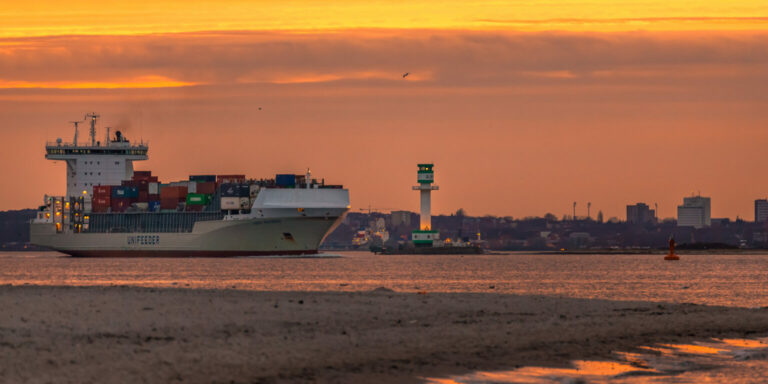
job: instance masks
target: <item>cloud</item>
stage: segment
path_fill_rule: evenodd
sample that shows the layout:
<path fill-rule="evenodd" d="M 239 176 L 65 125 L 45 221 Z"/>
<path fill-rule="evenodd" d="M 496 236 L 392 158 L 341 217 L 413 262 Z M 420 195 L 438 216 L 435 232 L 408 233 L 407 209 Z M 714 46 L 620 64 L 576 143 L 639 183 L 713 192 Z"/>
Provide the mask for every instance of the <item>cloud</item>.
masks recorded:
<path fill-rule="evenodd" d="M 385 84 L 400 80 L 403 73 L 410 72 L 409 80 L 432 86 L 475 87 L 524 86 L 564 80 L 585 84 L 648 81 L 649 77 L 667 82 L 715 67 L 714 73 L 764 77 L 768 67 L 768 33 L 725 32 L 713 33 L 519 33 L 420 31 L 364 31 L 364 33 L 310 34 L 230 32 L 137 36 L 80 36 L 0 40 L 0 73 L 7 87 L 52 84 L 61 89 L 87 83 L 97 87 L 112 84 L 165 84 L 169 86 L 186 86 L 198 84 L 227 85 L 243 83 L 304 84 L 332 82 L 342 86 Z"/>
<path fill-rule="evenodd" d="M 639 23 L 683 23 L 690 22 L 729 23 L 737 23 L 744 26 L 753 25 L 768 24 L 768 17 L 717 17 L 695 16 L 686 16 L 682 17 L 644 17 L 622 18 L 558 18 L 536 19 L 478 19 L 477 21 L 486 23 L 523 25 L 528 24 L 539 25 L 582 24 L 616 24 Z"/>
<path fill-rule="evenodd" d="M 50 81 L 46 82 L 42 81 L 17 81 L 0 79 L 0 89 L 32 89 L 36 88 L 43 89 L 109 89 L 132 88 L 169 88 L 191 86 L 200 84 L 189 82 L 178 81 L 162 76 L 153 76 L 149 75 L 126 80 L 94 81 Z"/>

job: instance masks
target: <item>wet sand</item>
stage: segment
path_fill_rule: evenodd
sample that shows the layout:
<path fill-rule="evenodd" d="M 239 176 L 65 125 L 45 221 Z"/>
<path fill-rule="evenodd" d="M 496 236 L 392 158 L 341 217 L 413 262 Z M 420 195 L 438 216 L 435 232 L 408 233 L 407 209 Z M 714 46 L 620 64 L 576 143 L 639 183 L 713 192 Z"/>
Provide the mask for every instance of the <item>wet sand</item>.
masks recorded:
<path fill-rule="evenodd" d="M 681 342 L 712 337 L 748 337 L 768 333 L 768 309 L 713 307 L 689 304 L 667 304 L 475 293 L 399 293 L 383 291 L 351 293 L 335 292 L 262 292 L 227 290 L 160 289 L 125 287 L 68 287 L 0 286 L 0 382 L 131 383 L 373 382 L 420 382 L 420 377 L 459 374 L 474 370 L 507 369 L 525 365 L 566 366 L 570 360 L 610 358 L 612 352 L 660 342 Z"/>

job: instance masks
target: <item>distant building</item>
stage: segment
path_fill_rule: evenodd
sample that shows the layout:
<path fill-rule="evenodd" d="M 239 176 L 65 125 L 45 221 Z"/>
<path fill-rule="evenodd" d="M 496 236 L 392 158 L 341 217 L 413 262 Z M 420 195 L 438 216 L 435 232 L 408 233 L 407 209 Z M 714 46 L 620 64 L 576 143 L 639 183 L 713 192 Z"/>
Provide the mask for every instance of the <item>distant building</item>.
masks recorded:
<path fill-rule="evenodd" d="M 679 205 L 677 209 L 678 217 L 678 227 L 692 227 L 696 228 L 711 227 L 711 200 L 709 197 L 695 196 L 684 198 L 683 205 Z"/>
<path fill-rule="evenodd" d="M 645 224 L 655 222 L 656 218 L 655 210 L 649 208 L 649 206 L 643 203 L 638 203 L 634 205 L 627 205 L 626 210 L 626 214 L 627 216 L 626 221 L 631 224 Z"/>
<path fill-rule="evenodd" d="M 755 200 L 755 222 L 764 222 L 768 221 L 768 200 L 764 199 Z"/>
<path fill-rule="evenodd" d="M 409 226 L 411 225 L 411 212 L 405 211 L 392 211 L 390 214 L 390 222 L 392 227 L 397 227 L 402 225 Z"/>

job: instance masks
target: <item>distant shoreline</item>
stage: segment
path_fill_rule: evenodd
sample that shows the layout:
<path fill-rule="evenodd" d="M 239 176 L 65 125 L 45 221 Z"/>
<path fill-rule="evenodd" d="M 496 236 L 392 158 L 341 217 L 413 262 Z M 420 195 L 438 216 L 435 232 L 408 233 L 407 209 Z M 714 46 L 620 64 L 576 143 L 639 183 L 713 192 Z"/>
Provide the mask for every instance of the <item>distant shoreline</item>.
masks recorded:
<path fill-rule="evenodd" d="M 4 352 L 0 382 L 94 382 L 120 377 L 120 381 L 157 383 L 178 382 L 354 382 L 417 383 L 421 377 L 443 377 L 479 370 L 503 370 L 525 365 L 566 366 L 574 359 L 610 359 L 614 351 L 630 351 L 658 343 L 681 343 L 710 338 L 754 337 L 768 332 L 768 310 L 634 301 L 615 301 L 547 296 L 470 293 L 399 293 L 383 288 L 366 292 L 257 292 L 253 291 L 116 287 L 4 286 L 0 286 L 0 304 L 7 316 L 0 317 L 0 347 Z"/>
<path fill-rule="evenodd" d="M 509 253 L 542 254 L 540 255 L 566 254 L 573 255 L 597 255 L 601 254 L 612 255 L 666 255 L 670 251 L 659 249 L 588 249 L 584 250 L 547 251 L 509 251 Z M 682 255 L 699 255 L 703 254 L 712 255 L 735 254 L 745 254 L 768 255 L 768 249 L 677 249 L 675 254 Z"/>

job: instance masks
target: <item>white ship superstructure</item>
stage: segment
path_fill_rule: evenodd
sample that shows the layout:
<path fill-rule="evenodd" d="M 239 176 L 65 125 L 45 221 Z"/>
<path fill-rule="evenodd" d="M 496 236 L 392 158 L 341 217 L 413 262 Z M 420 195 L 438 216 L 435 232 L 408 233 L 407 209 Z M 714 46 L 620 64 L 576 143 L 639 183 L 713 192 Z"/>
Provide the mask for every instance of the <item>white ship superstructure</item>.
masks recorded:
<path fill-rule="evenodd" d="M 93 185 L 120 185 L 121 181 L 130 179 L 133 174 L 133 161 L 148 160 L 148 145 L 143 143 L 133 144 L 123 136 L 120 131 L 116 131 L 114 138 L 110 138 L 108 129 L 103 142 L 96 139 L 96 121 L 100 116 L 95 113 L 85 115 L 90 124 L 90 133 L 88 143 L 78 143 L 78 122 L 74 122 L 75 126 L 74 139 L 72 143 L 65 143 L 59 138 L 54 142 L 46 144 L 46 159 L 53 160 L 61 160 L 66 162 L 67 188 L 66 196 L 92 195 Z"/>
<path fill-rule="evenodd" d="M 163 184 L 148 171 L 134 172 L 133 161 L 147 160 L 148 144 L 134 145 L 119 131 L 102 142 L 96 140 L 95 127 L 98 114 L 87 115 L 91 120 L 90 142 L 83 144 L 77 142 L 77 129 L 72 143 L 63 143 L 61 139 L 46 145 L 46 159 L 67 161 L 67 196 L 47 196 L 31 226 L 31 242 L 75 256 L 236 256 L 316 253 L 322 241 L 339 223 L 349 208 L 349 192 L 339 185 L 328 185 L 307 175 L 278 175 L 273 179 L 246 179 L 244 175 L 192 175 L 189 180 Z"/>

